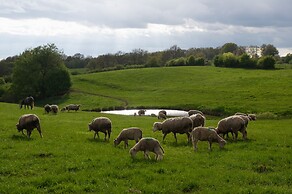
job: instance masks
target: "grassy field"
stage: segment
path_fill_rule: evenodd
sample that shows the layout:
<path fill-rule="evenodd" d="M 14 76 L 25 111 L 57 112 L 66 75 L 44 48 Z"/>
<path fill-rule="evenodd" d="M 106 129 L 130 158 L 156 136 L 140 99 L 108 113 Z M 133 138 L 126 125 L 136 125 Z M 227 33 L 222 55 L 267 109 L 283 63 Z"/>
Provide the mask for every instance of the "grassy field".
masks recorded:
<path fill-rule="evenodd" d="M 50 103 L 55 102 L 58 104 L 64 105 L 69 102 L 82 104 L 81 109 L 88 109 L 114 107 L 140 107 L 138 106 L 183 109 L 200 109 L 206 112 L 229 114 L 236 112 L 265 113 L 270 112 L 276 115 L 285 116 L 292 116 L 292 78 L 292 69 L 276 70 L 272 71 L 266 70 L 250 70 L 209 67 L 176 67 L 174 68 L 157 68 L 135 69 L 79 75 L 73 76 L 73 92 L 61 98 L 54 99 L 50 99 Z M 42 107 L 48 101 L 40 103 Z"/>
<path fill-rule="evenodd" d="M 66 112 L 55 115 L 44 114 L 42 108 L 36 108 L 32 110 L 19 110 L 18 105 L 12 104 L 0 103 L 0 138 L 1 144 L 0 193 L 148 193 L 280 193 L 291 193 L 292 171 L 291 167 L 292 155 L 291 147 L 292 139 L 291 127 L 292 119 L 270 120 L 258 120 L 249 124 L 248 129 L 248 142 L 243 142 L 241 136 L 238 142 L 229 141 L 223 150 L 219 149 L 218 145 L 214 144 L 212 153 L 207 150 L 208 146 L 207 142 L 199 142 L 197 154 L 193 151 L 192 146 L 187 144 L 186 135 L 178 135 L 178 144 L 174 139 L 170 133 L 162 144 L 165 150 L 165 155 L 163 161 L 144 160 L 142 153 L 138 153 L 135 160 L 131 159 L 128 152 L 130 148 L 124 149 L 122 143 L 117 147 L 113 147 L 113 140 L 118 134 L 122 128 L 133 126 L 141 127 L 144 135 L 154 137 L 162 142 L 162 134 L 158 132 L 152 132 L 152 123 L 158 120 L 154 117 L 143 117 L 108 115 L 92 112 Z M 26 113 L 36 113 L 40 118 L 44 137 L 41 140 L 37 131 L 33 131 L 30 141 L 15 129 L 15 125 L 21 115 Z M 100 116 L 107 116 L 113 121 L 113 132 L 110 142 L 104 142 L 102 133 L 101 140 L 93 140 L 93 133 L 88 131 L 87 124 L 94 118 Z M 220 118 L 207 118 L 207 126 L 215 126 Z M 133 146 L 134 142 L 130 140 L 129 147 Z"/>
<path fill-rule="evenodd" d="M 292 70 L 287 69 L 274 71 L 229 69 L 209 67 L 182 67 L 178 68 L 159 68 L 119 71 L 77 75 L 73 77 L 73 92 L 63 96 L 35 102 L 38 107 L 32 110 L 20 110 L 17 104 L 0 103 L 0 147 L 1 151 L 0 162 L 0 193 L 176 193 L 292 193 L 291 185 L 292 181 L 292 150 L 291 87 Z M 208 152 L 208 142 L 198 142 L 198 153 L 194 152 L 192 146 L 187 143 L 186 135 L 178 135 L 178 143 L 175 143 L 173 135 L 169 134 L 163 143 L 161 132 L 152 132 L 152 126 L 154 122 L 158 121 L 156 117 L 141 117 L 114 115 L 83 111 L 73 112 L 61 112 L 56 115 L 44 114 L 42 106 L 46 103 L 55 103 L 61 107 L 70 103 L 77 103 L 82 105 L 82 109 L 122 106 L 134 107 L 138 106 L 182 108 L 197 107 L 207 110 L 221 111 L 225 113 L 238 111 L 245 112 L 252 112 L 265 115 L 274 119 L 259 119 L 248 124 L 248 141 L 242 141 L 242 136 L 236 143 L 229 139 L 224 149 L 220 150 L 218 145 L 213 144 L 213 152 Z M 113 147 L 113 140 L 124 127 L 139 126 L 143 131 L 143 136 L 150 136 L 158 139 L 165 150 L 165 155 L 163 161 L 145 160 L 142 153 L 138 153 L 137 157 L 133 161 L 128 152 L 135 142 L 129 141 L 129 148 L 124 149 L 122 144 L 117 147 Z M 44 137 L 40 138 L 35 129 L 30 140 L 17 131 L 15 126 L 21 114 L 34 113 L 39 116 Z M 94 117 L 107 116 L 113 121 L 113 132 L 109 142 L 103 142 L 104 135 L 100 134 L 101 139 L 93 140 L 93 132 L 88 132 L 88 124 Z M 224 116 L 216 117 L 207 115 L 206 126 L 216 126 L 218 121 Z M 286 117 L 273 117 L 277 114 Z"/>

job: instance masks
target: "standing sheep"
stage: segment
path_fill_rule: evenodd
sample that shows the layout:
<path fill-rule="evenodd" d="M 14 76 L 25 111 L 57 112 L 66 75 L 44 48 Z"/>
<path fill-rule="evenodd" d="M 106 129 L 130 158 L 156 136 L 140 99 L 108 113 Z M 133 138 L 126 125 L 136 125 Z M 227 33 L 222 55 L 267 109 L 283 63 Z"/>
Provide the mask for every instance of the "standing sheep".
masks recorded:
<path fill-rule="evenodd" d="M 189 110 L 188 113 L 189 117 L 190 116 L 194 114 L 198 114 L 199 112 L 199 114 L 204 115 L 203 112 L 202 112 L 198 110 Z"/>
<path fill-rule="evenodd" d="M 47 103 L 44 107 L 45 113 L 49 113 L 51 110 L 51 106 L 48 104 Z"/>
<path fill-rule="evenodd" d="M 66 106 L 65 109 L 69 112 L 71 110 L 75 110 L 75 112 L 79 110 L 80 106 L 81 105 L 74 104 L 70 104 Z"/>
<path fill-rule="evenodd" d="M 193 122 L 193 128 L 200 126 L 204 127 L 206 119 L 204 116 L 198 113 L 196 114 L 194 114 L 189 117 Z"/>
<path fill-rule="evenodd" d="M 136 127 L 132 127 L 124 129 L 123 129 L 118 136 L 114 141 L 114 145 L 116 146 L 120 144 L 121 141 L 124 141 L 124 146 L 125 148 L 128 147 L 128 140 L 135 140 L 137 144 L 138 142 L 142 137 L 142 130 L 140 128 Z"/>
<path fill-rule="evenodd" d="M 111 131 L 112 127 L 112 123 L 111 120 L 105 117 L 98 117 L 94 119 L 93 119 L 91 123 L 88 124 L 89 131 L 95 131 L 94 138 L 95 139 L 97 134 L 98 138 L 99 138 L 99 136 L 98 132 L 101 132 L 105 134 L 105 138 L 104 139 L 106 142 L 107 138 L 107 134 L 108 136 L 108 141 L 110 138 Z"/>
<path fill-rule="evenodd" d="M 58 105 L 51 105 L 51 109 L 54 114 L 57 114 L 59 110 L 59 109 Z"/>
<path fill-rule="evenodd" d="M 167 134 L 172 132 L 174 135 L 176 142 L 177 142 L 176 132 L 177 133 L 182 134 L 186 133 L 188 138 L 188 142 L 189 142 L 189 138 L 190 134 L 189 134 L 193 128 L 193 124 L 191 119 L 188 117 L 177 117 L 175 118 L 171 118 L 167 119 L 162 122 L 155 122 L 153 125 L 153 132 L 158 131 L 156 130 L 162 131 L 163 135 L 164 133 L 163 140 L 164 140 Z"/>
<path fill-rule="evenodd" d="M 149 137 L 144 137 L 146 138 L 143 138 L 131 148 L 129 152 L 132 158 L 134 158 L 138 151 L 143 151 L 145 159 L 150 159 L 150 157 L 148 153 L 151 152 L 155 153 L 155 159 L 158 160 L 163 160 L 164 150 L 157 139 Z"/>
<path fill-rule="evenodd" d="M 245 122 L 244 121 L 240 116 L 235 115 L 233 116 L 232 116 L 222 119 L 218 122 L 217 128 L 215 129 L 218 134 L 222 134 L 224 135 L 231 131 L 233 138 L 233 139 L 237 140 L 238 135 L 238 131 L 240 131 L 242 133 L 243 137 L 243 139 L 247 139 L 247 134 L 245 126 Z M 235 138 L 234 136 L 235 133 Z"/>
<path fill-rule="evenodd" d="M 28 96 L 30 97 L 27 97 L 20 102 L 20 109 L 24 106 L 25 109 L 31 107 L 32 110 L 34 106 L 34 98 L 32 96 Z"/>
<path fill-rule="evenodd" d="M 19 121 L 16 125 L 16 127 L 19 132 L 22 131 L 22 134 L 25 135 L 23 131 L 25 128 L 27 132 L 27 136 L 29 139 L 34 128 L 38 128 L 37 129 L 39 133 L 41 138 L 43 137 L 42 134 L 40 124 L 40 120 L 37 115 L 33 114 L 24 114 L 26 115 L 22 115 L 19 119 Z"/>
<path fill-rule="evenodd" d="M 142 109 L 138 111 L 138 115 L 140 116 L 145 115 L 146 110 L 144 109 Z"/>
<path fill-rule="evenodd" d="M 197 127 L 193 129 L 190 136 L 191 136 L 193 147 L 194 145 L 194 151 L 197 151 L 197 144 L 199 140 L 202 141 L 208 141 L 209 143 L 209 149 L 211 152 L 212 148 L 212 142 L 216 142 L 219 143 L 220 148 L 223 148 L 226 143 L 226 142 L 223 138 L 218 135 L 216 131 L 212 128 L 204 127 Z"/>
<path fill-rule="evenodd" d="M 163 120 L 167 119 L 166 115 L 167 115 L 165 110 L 160 110 L 162 111 L 159 111 L 157 118 L 159 119 L 163 119 Z"/>

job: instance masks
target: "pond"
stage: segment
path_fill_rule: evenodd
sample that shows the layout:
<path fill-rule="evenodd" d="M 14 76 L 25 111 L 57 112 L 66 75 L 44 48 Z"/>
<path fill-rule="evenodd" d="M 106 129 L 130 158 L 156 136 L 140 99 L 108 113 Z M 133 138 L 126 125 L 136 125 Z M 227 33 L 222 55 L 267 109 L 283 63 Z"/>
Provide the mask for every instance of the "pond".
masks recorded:
<path fill-rule="evenodd" d="M 102 113 L 112 114 L 125 115 L 130 115 L 134 116 L 135 114 L 135 112 L 137 116 L 140 109 L 132 109 L 130 110 L 118 110 L 106 111 L 102 111 Z M 162 109 L 166 111 L 168 117 L 175 116 L 188 116 L 188 112 L 187 111 L 179 110 L 164 109 Z M 159 111 L 163 110 L 161 109 L 144 109 L 146 110 L 145 115 L 152 116 L 150 115 L 154 115 L 153 114 L 157 116 Z"/>

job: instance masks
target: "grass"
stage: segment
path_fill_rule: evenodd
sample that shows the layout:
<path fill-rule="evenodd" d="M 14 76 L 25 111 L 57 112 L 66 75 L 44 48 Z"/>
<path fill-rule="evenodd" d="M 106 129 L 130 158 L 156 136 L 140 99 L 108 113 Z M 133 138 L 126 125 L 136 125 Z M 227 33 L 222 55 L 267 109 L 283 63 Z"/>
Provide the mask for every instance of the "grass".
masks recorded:
<path fill-rule="evenodd" d="M 206 112 L 213 113 L 218 113 L 227 115 L 236 112 L 264 113 L 269 112 L 281 116 L 292 116 L 292 105 L 291 101 L 292 91 L 292 84 L 291 80 L 292 74 L 292 69 L 276 70 L 254 70 L 234 69 L 210 67 L 186 67 L 164 68 L 155 68 L 135 69 L 106 72 L 77 75 L 72 77 L 73 81 L 73 92 L 64 97 L 82 104 L 82 109 L 116 107 L 114 106 L 134 107 L 144 106 L 145 107 L 187 109 L 200 109 Z M 80 95 L 82 91 L 88 94 Z M 79 91 L 78 95 L 74 91 Z M 63 102 L 68 102 L 67 99 Z"/>
<path fill-rule="evenodd" d="M 154 117 L 142 117 L 110 115 L 93 112 L 66 112 L 55 115 L 44 114 L 42 108 L 36 108 L 32 110 L 21 110 L 14 104 L 0 103 L 0 151 L 0 193 L 197 193 L 291 193 L 292 171 L 291 167 L 292 155 L 291 151 L 292 135 L 291 131 L 292 119 L 270 120 L 258 120 L 249 124 L 248 129 L 248 141 L 244 142 L 240 137 L 237 143 L 229 139 L 225 149 L 220 150 L 218 145 L 213 144 L 213 151 L 209 153 L 207 142 L 198 142 L 198 152 L 194 153 L 192 146 L 187 144 L 185 135 L 178 135 L 178 144 L 174 140 L 173 135 L 169 134 L 163 143 L 161 132 L 152 132 L 152 124 L 158 120 Z M 117 147 L 113 147 L 113 140 L 124 127 L 136 126 L 142 128 L 144 136 L 151 136 L 160 140 L 165 150 L 165 155 L 163 161 L 144 160 L 142 153 L 138 153 L 135 160 L 131 159 L 128 152 L 130 148 L 124 149 L 122 143 Z M 21 115 L 26 113 L 35 113 L 40 117 L 44 138 L 40 138 L 36 130 L 33 131 L 30 141 L 15 129 L 15 125 Z M 93 140 L 93 133 L 88 131 L 87 124 L 94 118 L 100 116 L 107 116 L 113 121 L 113 130 L 110 142 L 103 142 L 103 134 L 100 134 L 101 140 Z M 215 126 L 220 118 L 207 116 L 207 126 Z M 129 141 L 129 147 L 133 146 L 135 142 Z"/>

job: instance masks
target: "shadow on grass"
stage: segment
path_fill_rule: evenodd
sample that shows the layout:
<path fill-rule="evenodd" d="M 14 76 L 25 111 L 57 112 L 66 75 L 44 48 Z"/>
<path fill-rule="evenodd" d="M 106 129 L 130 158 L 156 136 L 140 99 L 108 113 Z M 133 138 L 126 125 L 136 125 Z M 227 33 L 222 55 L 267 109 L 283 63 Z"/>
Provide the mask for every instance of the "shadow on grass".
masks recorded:
<path fill-rule="evenodd" d="M 19 135 L 12 135 L 11 138 L 12 140 L 19 141 L 31 141 L 32 139 L 33 138 L 28 138 L 28 137 L 21 134 Z"/>

